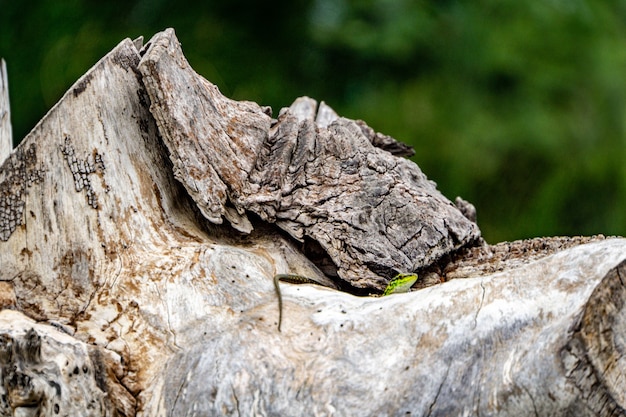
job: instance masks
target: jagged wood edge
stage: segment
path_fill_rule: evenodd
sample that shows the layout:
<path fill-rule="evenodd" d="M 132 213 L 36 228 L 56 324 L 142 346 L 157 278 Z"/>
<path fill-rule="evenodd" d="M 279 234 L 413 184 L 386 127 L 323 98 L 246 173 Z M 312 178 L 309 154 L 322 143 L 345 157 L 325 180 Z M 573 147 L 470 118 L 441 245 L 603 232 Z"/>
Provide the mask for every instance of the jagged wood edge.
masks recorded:
<path fill-rule="evenodd" d="M 261 107 L 253 103 L 230 100 L 223 96 L 216 87 L 194 72 L 183 55 L 172 29 L 156 35 L 151 41 L 139 66 L 152 102 L 151 107 L 172 158 L 176 174 L 209 221 L 220 223 L 225 216 L 237 230 L 248 232 L 252 229 L 245 212 L 255 213 L 264 220 L 276 223 L 297 239 L 309 238 L 319 243 L 336 264 L 338 275 L 353 286 L 382 289 L 396 273 L 416 270 L 479 238 L 480 230 L 439 192 L 414 163 L 377 148 L 363 132 L 364 126 L 340 117 L 325 127 L 317 126 L 313 118 L 317 104 L 305 103 L 302 111 L 295 104 L 283 113 L 270 129 L 270 119 Z"/>

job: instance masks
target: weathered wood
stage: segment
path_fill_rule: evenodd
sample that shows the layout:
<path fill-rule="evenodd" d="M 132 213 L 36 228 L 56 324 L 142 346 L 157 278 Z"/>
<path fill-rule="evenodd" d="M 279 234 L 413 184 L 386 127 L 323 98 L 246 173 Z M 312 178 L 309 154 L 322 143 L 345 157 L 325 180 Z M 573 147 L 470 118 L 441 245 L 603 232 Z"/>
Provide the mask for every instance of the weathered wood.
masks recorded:
<path fill-rule="evenodd" d="M 626 340 L 624 336 L 626 332 L 626 259 L 615 268 L 608 272 L 600 284 L 594 290 L 585 306 L 583 314 L 566 345 L 562 348 L 561 358 L 568 381 L 574 384 L 585 400 L 580 408 L 588 408 L 587 415 L 626 415 Z"/>
<path fill-rule="evenodd" d="M 172 31 L 165 31 L 144 45 L 126 39 L 85 74 L 10 155 L 0 169 L 0 306 L 28 315 L 30 320 L 6 310 L 0 313 L 1 339 L 20 346 L 31 327 L 42 338 L 40 368 L 32 360 L 16 362 L 0 351 L 1 377 L 11 382 L 13 365 L 44 378 L 47 385 L 35 384 L 34 406 L 26 411 L 6 383 L 0 384 L 8 399 L 0 405 L 0 416 L 54 413 L 54 404 L 69 415 L 135 415 L 141 416 L 208 415 L 500 415 L 583 416 L 624 415 L 626 390 L 624 286 L 626 239 L 549 239 L 468 248 L 479 228 L 465 218 L 474 216 L 471 204 L 442 202 L 435 189 L 412 162 L 391 155 L 409 151 L 359 123 L 338 117 L 328 106 L 303 97 L 273 121 L 264 107 L 229 100 L 189 68 Z M 423 243 L 430 265 L 425 265 L 421 290 L 387 297 L 358 297 L 338 290 L 311 285 L 283 285 L 284 318 L 282 333 L 277 332 L 278 308 L 272 277 L 286 271 L 329 282 L 308 256 L 315 240 L 347 278 L 344 256 L 372 243 L 354 241 L 355 226 L 378 219 L 376 212 L 364 220 L 351 218 L 374 197 L 385 207 L 395 192 L 412 201 L 417 214 L 390 207 L 393 222 L 383 217 L 387 240 L 415 230 L 423 197 L 440 204 L 430 218 L 443 240 Z M 312 191 L 326 186 L 339 192 L 354 185 L 353 179 L 364 185 L 327 207 L 328 200 L 310 200 Z M 365 271 L 397 268 L 365 251 L 352 257 Z M 64 400 L 74 395 L 106 406 L 75 413 Z M 328 228 L 344 218 L 341 237 L 319 237 L 317 215 Z M 81 362 L 94 372 L 74 379 L 72 364 Z M 387 196 L 376 197 L 383 181 L 390 181 Z M 469 231 L 469 235 L 452 236 L 456 229 Z M 18 356 L 35 357 L 20 347 Z M 54 384 L 65 387 L 57 397 Z M 304 237 L 304 246 L 291 237 Z"/>
<path fill-rule="evenodd" d="M 231 229 L 208 225 L 173 175 L 173 168 L 149 110 L 150 101 L 137 70 L 140 54 L 131 40 L 125 40 L 78 80 L 12 153 L 0 170 L 0 279 L 3 292 L 15 294 L 2 300 L 3 306 L 14 308 L 39 321 L 53 322 L 80 340 L 114 351 L 122 357 L 125 366 L 122 384 L 138 398 L 139 410 L 146 401 L 143 393 L 158 376 L 169 355 L 189 343 L 180 338 L 180 328 L 211 319 L 218 329 L 230 327 L 261 302 L 275 302 L 271 278 L 278 271 L 290 271 L 315 278 L 321 282 L 328 280 L 293 244 L 274 228 L 259 223 L 251 236 L 239 238 Z M 267 316 L 267 327 L 273 331 L 277 317 Z"/>
<path fill-rule="evenodd" d="M 441 257 L 479 238 L 480 233 L 476 224 L 469 221 L 453 204 L 437 191 L 433 182 L 429 181 L 413 162 L 392 155 L 373 146 L 358 124 L 351 120 L 338 118 L 329 123 L 327 129 L 315 124 L 315 114 L 307 114 L 298 110 L 302 102 L 297 100 L 279 119 L 272 130 L 250 178 L 251 190 L 244 203 L 246 207 L 266 220 L 274 222 L 296 238 L 310 237 L 319 243 L 327 252 L 338 268 L 338 275 L 354 286 L 383 289 L 396 273 L 417 270 L 432 263 Z M 316 102 L 306 106 L 316 110 Z"/>
<path fill-rule="evenodd" d="M 173 246 L 195 241 L 194 215 L 181 201 L 177 183 L 171 175 L 165 149 L 159 141 L 155 123 L 149 112 L 147 95 L 135 70 L 140 57 L 132 42 L 126 40 L 81 77 L 10 155 L 0 171 L 0 278 L 15 295 L 14 308 L 39 321 L 53 322 L 78 339 L 115 352 L 122 357 L 125 367 L 121 385 L 134 394 L 140 392 L 144 382 L 155 376 L 156 369 L 143 363 L 159 362 L 165 353 L 174 349 L 167 323 L 167 306 L 160 294 L 140 292 L 134 282 L 143 280 L 146 271 L 166 264 L 161 257 Z M 186 229 L 185 237 L 172 239 L 181 227 Z M 180 212 L 185 213 L 183 227 L 178 221 Z M 156 280 L 167 279 L 167 271 L 162 273 Z M 153 256 L 143 256 L 145 250 Z"/>
<path fill-rule="evenodd" d="M 118 355 L 81 342 L 49 326 L 39 324 L 19 313 L 11 310 L 1 310 L 0 318 L 0 416 L 131 416 L 135 414 L 135 400 L 117 380 L 122 377 L 122 365 Z"/>
<path fill-rule="evenodd" d="M 623 262 L 618 268 L 607 268 L 624 258 L 625 239 L 615 239 L 578 246 L 503 273 L 453 281 L 409 294 L 383 298 L 359 298 L 313 286 L 300 286 L 286 291 L 293 300 L 283 327 L 284 337 L 259 344 L 252 342 L 263 335 L 253 325 L 235 336 L 229 333 L 200 339 L 192 349 L 178 353 L 168 366 L 160 394 L 165 398 L 165 409 L 176 416 L 193 407 L 199 414 L 234 414 L 241 411 L 263 415 L 487 415 L 508 416 L 531 415 L 550 416 L 623 415 L 625 384 L 623 360 L 624 300 L 624 283 L 615 278 L 625 270 Z M 581 334 L 591 333 L 600 340 L 582 343 Z M 263 366 L 249 367 L 262 356 Z M 610 378 L 599 377 L 610 368 Z M 604 268 L 596 262 L 602 256 Z M 210 402 L 204 399 L 213 392 Z"/>
<path fill-rule="evenodd" d="M 147 51 L 139 66 L 151 101 L 151 110 L 154 115 L 173 162 L 175 176 L 185 187 L 207 219 L 220 225 L 224 216 L 235 229 L 247 233 L 251 231 L 252 227 L 243 209 L 233 206 L 244 188 L 270 125 L 270 117 L 255 103 L 233 101 L 221 95 L 217 87 L 195 73 L 182 54 L 177 40 L 172 31 L 168 30 L 152 39 L 147 46 Z M 172 71 L 177 67 L 181 71 Z"/>
<path fill-rule="evenodd" d="M 3 163 L 11 152 L 12 148 L 12 130 L 10 118 L 10 107 L 8 83 L 8 78 L 5 59 L 0 59 L 0 166 Z"/>
<path fill-rule="evenodd" d="M 338 117 L 327 105 L 318 114 L 316 101 L 309 99 L 299 99 L 270 126 L 270 119 L 259 105 L 245 102 L 235 102 L 222 96 L 218 89 L 193 71 L 188 65 L 173 31 L 166 31 L 153 38 L 139 66 L 152 102 L 152 109 L 175 166 L 175 173 L 209 220 L 218 223 L 224 215 L 236 229 L 246 232 L 251 231 L 245 212 L 255 213 L 265 221 L 275 223 L 297 240 L 311 238 L 325 250 L 336 266 L 336 274 L 351 285 L 382 290 L 397 272 L 416 271 L 458 248 L 479 240 L 480 232 L 476 224 L 470 221 L 448 200 L 442 195 L 413 162 L 395 156 L 373 145 L 374 143 L 401 154 L 403 149 L 391 138 L 376 134 L 365 124 Z"/>

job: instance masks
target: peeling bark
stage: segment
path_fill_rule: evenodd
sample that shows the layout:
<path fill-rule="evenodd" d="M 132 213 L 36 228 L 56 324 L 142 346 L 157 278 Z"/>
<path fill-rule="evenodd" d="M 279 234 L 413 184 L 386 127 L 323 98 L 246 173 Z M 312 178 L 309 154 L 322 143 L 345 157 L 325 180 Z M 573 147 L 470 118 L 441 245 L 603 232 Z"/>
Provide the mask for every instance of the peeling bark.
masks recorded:
<path fill-rule="evenodd" d="M 265 221 L 276 224 L 297 240 L 312 239 L 323 248 L 335 264 L 336 274 L 352 286 L 382 290 L 396 273 L 415 271 L 451 252 L 480 238 L 480 230 L 439 192 L 414 163 L 393 155 L 407 153 L 407 148 L 388 136 L 377 134 L 364 123 L 338 117 L 330 107 L 323 105 L 318 113 L 317 102 L 311 99 L 299 99 L 270 126 L 270 119 L 259 105 L 245 102 L 235 102 L 222 96 L 216 88 L 190 69 L 171 30 L 153 38 L 139 66 L 145 80 L 159 127 L 174 163 L 176 174 L 209 221 L 219 223 L 224 215 L 238 231 L 249 232 L 251 228 L 245 212 L 255 213 Z M 182 100 L 180 91 L 194 91 Z"/>
<path fill-rule="evenodd" d="M 250 179 L 250 191 L 243 205 L 267 221 L 274 222 L 298 240 L 306 236 L 318 242 L 326 251 L 337 266 L 339 276 L 354 286 L 383 289 L 391 278 L 399 272 L 415 271 L 432 263 L 444 255 L 478 239 L 480 234 L 477 226 L 462 215 L 451 202 L 441 195 L 414 163 L 375 148 L 363 133 L 361 125 L 345 118 L 336 118 L 324 128 L 315 123 L 315 113 L 307 114 L 298 110 L 304 103 L 298 99 L 288 111 L 284 112 L 272 129 Z M 316 102 L 309 99 L 306 106 L 315 112 Z"/>

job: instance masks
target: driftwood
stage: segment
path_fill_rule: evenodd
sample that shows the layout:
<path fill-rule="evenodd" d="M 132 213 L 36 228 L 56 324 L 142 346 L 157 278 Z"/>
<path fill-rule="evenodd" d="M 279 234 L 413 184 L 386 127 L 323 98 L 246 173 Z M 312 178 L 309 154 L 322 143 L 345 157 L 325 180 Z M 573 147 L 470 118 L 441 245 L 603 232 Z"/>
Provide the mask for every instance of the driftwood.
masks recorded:
<path fill-rule="evenodd" d="M 171 29 L 147 42 L 124 40 L 82 77 L 0 166 L 0 308 L 0 415 L 337 415 L 626 415 L 624 280 L 625 238 L 548 238 L 490 246 L 481 241 L 473 207 L 459 198 L 456 205 L 441 195 L 414 163 L 403 158 L 411 149 L 361 122 L 341 118 L 328 106 L 303 97 L 272 120 L 270 108 L 228 99 L 190 68 Z M 284 284 L 284 332 L 277 332 L 278 306 L 271 278 L 277 273 L 295 273 L 315 279 L 324 286 Z M 362 295 L 379 291 L 396 272 L 418 271 L 422 277 L 413 292 L 380 298 Z"/>

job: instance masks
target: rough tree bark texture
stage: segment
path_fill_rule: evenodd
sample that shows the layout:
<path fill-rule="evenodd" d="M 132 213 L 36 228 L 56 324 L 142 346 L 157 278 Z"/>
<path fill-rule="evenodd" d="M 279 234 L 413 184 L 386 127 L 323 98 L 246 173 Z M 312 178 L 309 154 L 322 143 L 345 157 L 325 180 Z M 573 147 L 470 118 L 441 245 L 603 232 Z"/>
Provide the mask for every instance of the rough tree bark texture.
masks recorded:
<path fill-rule="evenodd" d="M 0 166 L 0 307 L 0 416 L 21 415 L 321 415 L 625 415 L 626 292 L 624 286 L 626 240 L 618 238 L 542 239 L 489 246 L 482 243 L 471 205 L 458 200 L 457 207 L 441 195 L 415 164 L 398 156 L 411 153 L 407 147 L 361 123 L 341 118 L 329 107 L 304 97 L 272 119 L 270 110 L 252 103 L 231 101 L 190 68 L 171 29 L 147 42 L 124 40 L 82 77 Z M 423 275 L 419 291 L 380 298 L 354 295 L 328 287 L 380 290 L 395 272 L 417 271 Z M 325 286 L 284 284 L 284 332 L 277 332 L 278 309 L 271 277 L 277 273 L 297 273 L 314 279 Z"/>
<path fill-rule="evenodd" d="M 415 164 L 374 146 L 371 141 L 377 136 L 365 125 L 339 117 L 326 105 L 316 114 L 317 103 L 310 99 L 297 101 L 274 121 L 267 115 L 268 111 L 253 103 L 232 101 L 221 95 L 218 89 L 189 68 L 177 41 L 169 35 L 154 38 L 139 67 L 152 103 L 151 108 L 174 163 L 175 173 L 209 221 L 220 223 L 223 215 L 238 229 L 248 233 L 251 229 L 246 213 L 255 213 L 265 221 L 275 223 L 299 241 L 307 236 L 320 244 L 337 267 L 337 274 L 353 286 L 383 289 L 390 279 L 399 272 L 413 271 L 430 264 L 444 255 L 479 238 L 480 233 L 476 224 L 468 220 L 451 202 L 441 195 Z M 180 91 L 194 91 L 181 100 Z"/>

